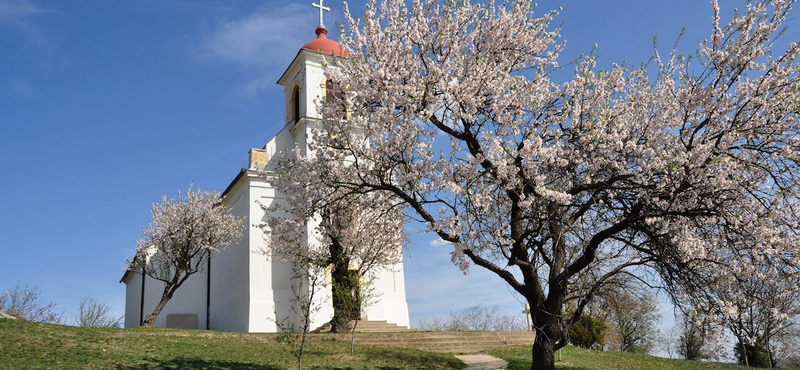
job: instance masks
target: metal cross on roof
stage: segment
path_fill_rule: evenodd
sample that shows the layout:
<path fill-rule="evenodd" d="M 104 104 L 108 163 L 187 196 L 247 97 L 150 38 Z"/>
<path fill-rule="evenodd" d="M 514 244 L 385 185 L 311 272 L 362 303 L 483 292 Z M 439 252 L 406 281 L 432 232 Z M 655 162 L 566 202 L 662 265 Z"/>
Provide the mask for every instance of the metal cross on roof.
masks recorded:
<path fill-rule="evenodd" d="M 313 3 L 312 2 L 312 6 L 320 9 L 319 22 L 319 27 L 324 27 L 323 20 L 323 11 L 330 11 L 330 7 L 324 7 L 323 5 L 323 1 L 325 0 L 319 0 L 319 4 Z"/>

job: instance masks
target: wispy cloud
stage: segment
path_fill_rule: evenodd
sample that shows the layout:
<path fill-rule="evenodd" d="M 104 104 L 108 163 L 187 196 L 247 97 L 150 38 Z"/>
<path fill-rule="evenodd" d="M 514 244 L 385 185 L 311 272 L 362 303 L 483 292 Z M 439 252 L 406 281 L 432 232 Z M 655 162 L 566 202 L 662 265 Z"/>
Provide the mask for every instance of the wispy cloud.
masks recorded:
<path fill-rule="evenodd" d="M 434 239 L 429 242 L 429 246 L 433 247 L 448 246 L 452 246 L 452 243 L 444 240 L 440 238 L 436 239 Z"/>
<path fill-rule="evenodd" d="M 46 9 L 34 4 L 27 0 L 0 0 L 0 27 L 13 29 L 24 34 L 28 42 L 42 48 L 48 48 L 52 46 L 47 39 L 43 36 L 34 22 L 34 17 L 50 13 L 55 13 L 55 10 Z"/>
<path fill-rule="evenodd" d="M 260 8 L 245 18 L 222 22 L 209 34 L 203 38 L 203 42 L 198 51 L 199 58 L 207 61 L 239 64 L 246 67 L 264 68 L 285 67 L 303 44 L 314 37 L 313 30 L 316 24 L 313 12 L 309 12 L 306 6 L 298 4 L 283 4 L 276 6 Z"/>
<path fill-rule="evenodd" d="M 2 89 L 4 94 L 19 97 L 26 99 L 33 100 L 39 100 L 44 98 L 44 95 L 40 92 L 33 86 L 29 83 L 23 80 L 16 79 L 12 79 L 5 84 Z"/>
<path fill-rule="evenodd" d="M 211 26 L 209 31 L 201 37 L 194 51 L 197 58 L 207 63 L 240 66 L 250 77 L 244 79 L 234 91 L 230 91 L 225 100 L 257 100 L 260 93 L 276 87 L 275 83 L 302 46 L 315 37 L 314 32 L 317 22 L 314 12 L 309 11 L 310 6 L 279 2 L 275 2 L 267 6 L 263 6 L 243 17 L 221 20 Z"/>

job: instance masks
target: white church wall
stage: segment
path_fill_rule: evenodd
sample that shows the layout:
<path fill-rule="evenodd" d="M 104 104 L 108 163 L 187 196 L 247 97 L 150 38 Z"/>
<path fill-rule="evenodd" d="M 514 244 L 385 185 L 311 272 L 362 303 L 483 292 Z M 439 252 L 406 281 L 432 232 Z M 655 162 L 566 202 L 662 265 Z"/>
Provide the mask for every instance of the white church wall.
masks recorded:
<path fill-rule="evenodd" d="M 373 288 L 379 295 L 371 306 L 367 307 L 365 311 L 368 320 L 379 321 L 384 321 L 402 326 L 409 326 L 409 317 L 405 294 L 404 274 L 402 264 L 397 264 L 388 269 L 383 269 L 378 272 L 375 280 L 373 280 Z"/>
<path fill-rule="evenodd" d="M 249 285 L 250 233 L 251 226 L 249 196 L 249 176 L 245 173 L 226 195 L 222 202 L 231 209 L 231 213 L 237 216 L 245 216 L 244 225 L 243 239 L 230 245 L 225 249 L 217 253 L 212 257 L 211 278 L 211 298 L 210 313 L 211 329 L 225 331 L 248 331 L 249 319 L 249 307 L 246 303 L 250 300 L 248 285 Z"/>
<path fill-rule="evenodd" d="M 265 256 L 258 256 L 268 241 L 263 239 L 262 229 L 252 236 L 254 241 L 251 245 L 253 256 L 250 265 L 251 277 L 250 332 L 272 332 L 281 330 L 276 323 L 285 319 L 297 329 L 302 325 L 301 319 L 291 307 L 296 304 L 296 294 L 300 294 L 298 281 L 294 279 L 291 266 L 270 260 Z M 287 126 L 265 145 L 264 150 L 271 160 L 266 169 L 274 169 L 277 161 L 288 151 L 298 147 L 305 148 L 306 126 L 307 119 Z M 332 309 L 330 301 L 329 287 L 319 285 L 315 294 L 316 309 L 311 319 L 311 330 L 329 321 L 332 316 Z M 285 202 L 284 197 L 271 187 L 267 181 L 251 184 L 254 202 L 269 208 Z M 260 207 L 251 211 L 251 220 L 261 219 L 261 223 L 267 222 L 266 212 Z M 304 295 L 311 286 L 307 283 L 302 285 Z M 256 243 L 256 237 L 262 238 Z M 319 283 L 325 283 L 323 278 Z"/>
<path fill-rule="evenodd" d="M 315 294 L 315 299 L 318 309 L 311 318 L 309 330 L 313 330 L 329 322 L 333 316 L 332 293 L 332 289 L 330 285 L 325 284 L 326 279 L 325 276 L 320 276 L 319 279 L 320 284 L 316 293 Z"/>
<path fill-rule="evenodd" d="M 320 276 L 317 276 L 318 290 L 315 294 L 315 298 L 317 309 L 311 317 L 310 330 L 313 330 L 330 321 L 334 315 L 332 299 L 332 287 L 330 284 L 330 276 L 327 276 L 328 272 L 324 270 L 319 272 Z M 309 221 L 307 229 L 309 243 L 313 243 L 312 248 L 320 248 L 319 241 L 319 236 L 315 231 L 319 225 L 320 220 L 316 218 Z"/>
<path fill-rule="evenodd" d="M 203 271 L 190 276 L 175 292 L 173 296 L 159 315 L 156 321 L 156 327 L 176 327 L 196 329 L 206 329 L 207 276 Z M 160 300 L 165 283 L 152 279 L 146 279 L 146 284 L 150 284 L 155 289 L 149 289 L 146 295 L 145 316 L 150 314 Z M 196 326 L 175 326 L 170 324 L 169 316 L 173 314 L 178 315 L 196 315 L 197 319 Z M 148 312 L 147 304 L 153 302 Z"/>
<path fill-rule="evenodd" d="M 124 281 L 126 285 L 126 295 L 124 327 L 127 328 L 136 327 L 140 326 L 140 312 L 142 280 L 141 275 L 137 273 L 129 272 L 124 277 Z"/>
<path fill-rule="evenodd" d="M 250 296 L 249 332 L 273 332 L 277 331 L 275 308 L 273 296 L 273 289 L 282 287 L 285 278 L 278 273 L 281 269 L 274 269 L 272 265 L 279 264 L 272 261 L 270 257 L 264 254 L 266 248 L 263 230 L 254 226 L 250 231 L 250 252 L 251 256 L 249 262 L 250 276 L 249 292 Z M 271 207 L 275 204 L 276 196 L 274 189 L 264 180 L 259 179 L 258 181 L 252 181 L 250 185 L 251 191 L 250 203 L 254 206 L 250 207 L 250 218 L 255 223 L 262 224 L 267 222 L 266 212 L 261 207 Z"/>
<path fill-rule="evenodd" d="M 167 303 L 156 319 L 154 326 L 159 327 L 167 327 L 167 316 L 172 314 L 187 315 L 197 315 L 197 326 L 192 328 L 206 329 L 206 275 L 202 273 L 196 273 L 188 278 L 177 290 L 171 299 Z M 141 306 L 142 292 L 142 274 L 131 272 L 125 276 L 126 290 L 126 303 L 124 324 L 126 328 L 140 326 L 142 320 L 151 314 L 161 299 L 165 283 L 149 277 L 145 277 L 144 282 L 145 286 L 143 311 Z"/>
<path fill-rule="evenodd" d="M 305 100 L 308 108 L 306 112 L 307 117 L 314 119 L 319 119 L 320 117 L 317 107 L 317 104 L 324 95 L 324 89 L 326 78 L 323 71 L 321 62 L 322 62 L 321 55 L 317 53 L 306 52 L 307 55 L 305 60 L 306 76 L 306 80 Z"/>

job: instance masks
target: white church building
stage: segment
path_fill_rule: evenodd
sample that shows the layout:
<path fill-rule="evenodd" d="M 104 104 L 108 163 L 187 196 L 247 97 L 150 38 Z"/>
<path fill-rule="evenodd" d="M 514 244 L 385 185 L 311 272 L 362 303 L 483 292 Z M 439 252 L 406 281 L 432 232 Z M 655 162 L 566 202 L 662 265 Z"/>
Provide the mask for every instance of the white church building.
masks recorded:
<path fill-rule="evenodd" d="M 277 323 L 287 317 L 299 328 L 300 320 L 292 310 L 292 301 L 296 299 L 291 286 L 297 286 L 290 266 L 269 260 L 262 252 L 266 243 L 263 231 L 256 226 L 267 221 L 267 215 L 262 207 L 283 201 L 282 196 L 261 176 L 260 171 L 266 169 L 268 173 L 284 150 L 295 148 L 307 149 L 306 141 L 319 117 L 315 104 L 325 95 L 326 81 L 321 62 L 333 54 L 343 56 L 338 43 L 329 39 L 320 14 L 320 25 L 316 30 L 317 38 L 304 45 L 278 81 L 284 89 L 285 115 L 283 129 L 262 148 L 250 150 L 248 166 L 239 172 L 222 194 L 222 203 L 231 209 L 232 214 L 244 217 L 245 230 L 243 239 L 212 255 L 209 264 L 202 272 L 192 275 L 176 292 L 155 321 L 155 327 L 161 327 L 246 332 L 277 332 L 281 330 Z M 400 263 L 379 271 L 373 287 L 380 297 L 361 313 L 362 320 L 383 321 L 405 327 L 410 325 L 405 293 L 403 265 Z M 127 271 L 121 280 L 126 286 L 125 327 L 138 327 L 159 302 L 165 284 L 135 271 Z M 330 321 L 333 315 L 330 285 L 325 285 L 317 294 L 321 309 L 311 316 L 311 330 Z M 322 6 L 314 4 L 322 12 Z"/>

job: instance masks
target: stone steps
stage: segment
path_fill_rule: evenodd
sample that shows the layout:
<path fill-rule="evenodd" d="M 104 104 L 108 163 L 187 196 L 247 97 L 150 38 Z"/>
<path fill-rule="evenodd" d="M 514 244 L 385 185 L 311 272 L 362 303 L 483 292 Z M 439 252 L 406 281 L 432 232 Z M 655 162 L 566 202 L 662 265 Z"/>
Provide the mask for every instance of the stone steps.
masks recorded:
<path fill-rule="evenodd" d="M 394 332 L 411 331 L 408 327 L 398 325 L 393 323 L 389 323 L 385 321 L 358 321 L 356 328 L 356 332 Z M 326 323 L 311 332 L 314 333 L 326 333 L 331 331 L 331 327 L 330 323 Z M 355 322 L 351 321 L 351 325 Z"/>
<path fill-rule="evenodd" d="M 455 353 L 476 353 L 498 348 L 515 345 L 532 345 L 535 337 L 534 332 L 423 332 L 405 331 L 407 332 L 385 333 L 356 332 L 355 343 L 363 345 L 382 347 L 390 347 L 413 348 L 434 352 Z M 321 339 L 330 338 L 340 340 L 351 340 L 347 334 L 322 333 L 311 336 Z"/>

